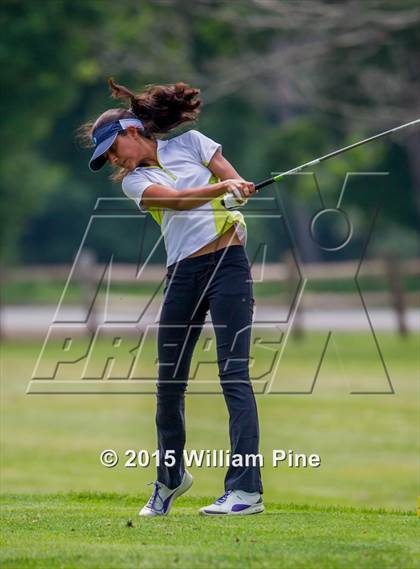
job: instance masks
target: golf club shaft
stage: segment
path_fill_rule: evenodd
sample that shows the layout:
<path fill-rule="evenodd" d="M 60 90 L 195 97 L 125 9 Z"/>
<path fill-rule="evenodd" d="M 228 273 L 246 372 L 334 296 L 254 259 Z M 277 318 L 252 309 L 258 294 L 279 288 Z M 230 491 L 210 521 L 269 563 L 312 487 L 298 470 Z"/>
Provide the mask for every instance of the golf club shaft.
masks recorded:
<path fill-rule="evenodd" d="M 417 119 L 385 131 L 332 152 L 284 172 L 255 184 L 256 191 L 271 184 L 279 181 L 285 176 L 299 172 L 307 167 L 316 165 L 324 161 L 339 155 L 357 147 L 373 141 L 403 129 L 414 125 L 420 123 L 420 119 Z M 233 195 L 229 195 L 221 201 L 226 208 L 233 207 L 235 201 L 237 206 L 236 200 Z M 230 201 L 233 205 L 228 205 Z"/>

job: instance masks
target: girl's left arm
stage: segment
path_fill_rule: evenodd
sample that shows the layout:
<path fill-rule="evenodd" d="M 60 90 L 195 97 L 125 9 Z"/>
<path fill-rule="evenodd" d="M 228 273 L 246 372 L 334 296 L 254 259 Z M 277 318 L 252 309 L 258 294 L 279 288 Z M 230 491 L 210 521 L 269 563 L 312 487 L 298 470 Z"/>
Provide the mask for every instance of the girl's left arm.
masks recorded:
<path fill-rule="evenodd" d="M 224 158 L 220 150 L 217 150 L 211 159 L 207 167 L 211 172 L 221 180 L 232 179 L 245 180 L 240 175 L 234 168 L 229 161 Z"/>

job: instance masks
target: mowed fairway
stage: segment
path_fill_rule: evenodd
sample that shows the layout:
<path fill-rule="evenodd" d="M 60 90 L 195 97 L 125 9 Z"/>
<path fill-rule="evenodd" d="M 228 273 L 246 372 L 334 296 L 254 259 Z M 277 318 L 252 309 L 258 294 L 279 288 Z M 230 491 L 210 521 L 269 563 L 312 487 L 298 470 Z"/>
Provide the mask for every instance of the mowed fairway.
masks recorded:
<path fill-rule="evenodd" d="M 178 507 L 165 519 L 141 519 L 135 515 L 139 499 L 144 499 L 145 495 L 136 497 L 123 494 L 65 494 L 44 496 L 28 495 L 10 495 L 3 499 L 4 538 L 8 542 L 2 553 L 4 568 L 25 569 L 31 567 L 56 568 L 167 568 L 281 568 L 317 568 L 321 569 L 354 567 L 415 569 L 418 565 L 416 554 L 417 521 L 414 513 L 409 514 L 327 507 L 309 507 L 268 502 L 266 513 L 246 517 L 204 518 L 197 516 L 197 509 L 207 502 L 201 498 L 180 498 Z"/>
<path fill-rule="evenodd" d="M 155 450 L 154 395 L 25 395 L 42 342 L 4 342 L 2 350 L 2 567 L 256 567 L 418 567 L 419 559 L 415 557 L 417 477 L 418 350 L 416 338 L 400 339 L 386 333 L 378 337 L 395 394 L 354 395 L 351 391 L 388 391 L 387 380 L 368 334 L 340 334 L 330 345 L 312 394 L 257 395 L 261 427 L 261 452 L 265 458 L 262 470 L 266 513 L 242 518 L 207 519 L 197 516 L 197 509 L 223 493 L 224 468 L 191 467 L 195 482 L 190 492 L 176 503 L 168 519 L 141 520 L 136 514 L 152 489 L 144 484 L 155 479 L 155 467 L 124 468 L 125 449 Z M 227 414 L 222 394 L 204 395 L 191 392 L 187 397 L 187 449 L 229 449 Z M 308 334 L 302 342 L 290 341 L 278 371 L 277 391 L 304 391 L 310 388 L 325 334 Z M 285 464 L 272 468 L 272 449 L 292 449 L 298 452 L 319 454 L 323 463 L 318 469 L 288 468 Z M 108 447 L 117 451 L 122 459 L 112 470 L 100 465 L 99 453 Z M 271 352 L 260 350 L 252 376 L 260 375 L 272 359 Z M 152 374 L 155 367 L 155 344 L 151 341 L 146 347 L 143 364 Z M 96 351 L 97 364 L 100 368 L 108 350 L 105 344 Z M 206 369 L 206 377 L 218 375 L 215 365 Z M 55 358 L 61 354 L 61 346 L 57 344 Z"/>

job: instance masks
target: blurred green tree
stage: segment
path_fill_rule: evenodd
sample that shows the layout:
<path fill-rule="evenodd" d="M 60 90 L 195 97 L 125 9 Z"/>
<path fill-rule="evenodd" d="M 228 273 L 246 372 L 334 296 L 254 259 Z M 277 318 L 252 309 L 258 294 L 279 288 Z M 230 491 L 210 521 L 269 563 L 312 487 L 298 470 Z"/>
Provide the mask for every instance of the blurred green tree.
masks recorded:
<path fill-rule="evenodd" d="M 0 52 L 3 69 L 8 69 L 1 96 L 4 145 L 0 163 L 1 210 L 1 255 L 4 261 L 45 262 L 70 262 L 76 252 L 97 196 L 122 197 L 120 186 L 109 183 L 106 171 L 94 175 L 87 170 L 88 153 L 75 145 L 74 130 L 84 121 L 117 104 L 110 100 L 105 81 L 109 75 L 137 90 L 149 83 L 187 82 L 202 89 L 204 109 L 197 128 L 223 143 L 225 154 L 246 179 L 259 180 L 271 172 L 287 169 L 346 143 L 420 115 L 418 64 L 420 10 L 415 2 L 405 0 L 397 4 L 381 0 L 359 4 L 356 12 L 351 4 L 314 0 L 310 3 L 249 1 L 241 2 L 187 2 L 180 0 L 151 1 L 125 0 L 117 4 L 111 0 L 3 0 L 1 14 L 2 33 Z M 390 169 L 392 180 L 384 211 L 400 228 L 414 229 L 419 205 L 420 171 L 418 132 L 397 137 L 405 144 L 392 142 L 343 157 L 322 169 L 323 188 L 332 194 L 346 169 Z M 107 249 L 106 240 L 113 239 L 127 261 L 136 259 L 135 242 L 127 231 L 110 236 L 104 231 L 93 243 L 99 254 Z M 251 219 L 249 241 L 262 235 L 281 251 L 275 221 Z M 284 182 L 303 204 L 312 200 L 310 180 L 303 178 Z M 352 206 L 363 212 L 370 200 L 369 192 L 360 190 L 352 196 Z M 276 195 L 278 188 L 268 188 L 265 195 Z M 149 246 L 156 237 L 150 234 Z"/>

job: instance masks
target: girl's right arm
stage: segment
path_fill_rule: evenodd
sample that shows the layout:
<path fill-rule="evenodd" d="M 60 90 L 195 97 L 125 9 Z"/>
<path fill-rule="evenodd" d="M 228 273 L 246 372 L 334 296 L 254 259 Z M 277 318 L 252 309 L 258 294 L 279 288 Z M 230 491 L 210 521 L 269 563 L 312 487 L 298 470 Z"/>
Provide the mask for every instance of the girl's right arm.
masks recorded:
<path fill-rule="evenodd" d="M 246 197 L 255 192 L 255 187 L 253 183 L 242 180 L 232 179 L 228 179 L 217 183 L 208 185 L 203 187 L 189 188 L 178 190 L 159 184 L 152 184 L 145 189 L 142 195 L 141 205 L 146 208 L 151 207 L 157 207 L 176 210 L 188 210 L 198 207 L 211 200 L 227 193 L 234 193 L 238 190 L 242 196 Z"/>

